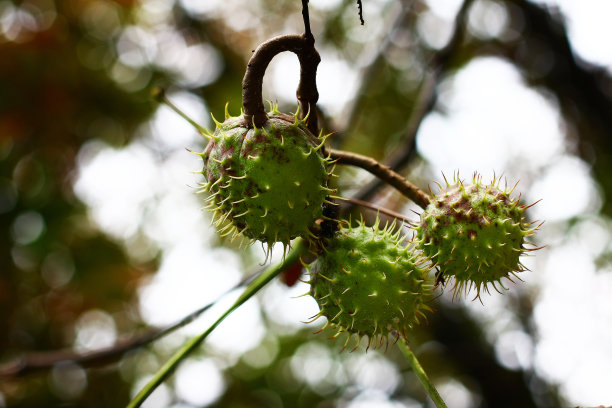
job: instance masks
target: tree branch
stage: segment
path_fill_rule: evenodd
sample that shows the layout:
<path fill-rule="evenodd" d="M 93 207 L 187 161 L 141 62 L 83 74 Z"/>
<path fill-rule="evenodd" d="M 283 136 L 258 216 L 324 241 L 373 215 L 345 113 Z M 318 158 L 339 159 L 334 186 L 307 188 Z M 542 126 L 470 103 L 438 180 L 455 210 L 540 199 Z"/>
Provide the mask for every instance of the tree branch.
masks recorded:
<path fill-rule="evenodd" d="M 174 323 L 162 328 L 155 328 L 146 333 L 138 335 L 134 338 L 118 342 L 112 346 L 92 351 L 82 353 L 71 350 L 64 350 L 48 352 L 37 352 L 29 353 L 10 362 L 0 366 L 0 379 L 13 379 L 18 378 L 41 371 L 47 370 L 58 364 L 70 362 L 78 364 L 84 367 L 91 367 L 109 364 L 119 359 L 126 353 L 146 345 L 192 322 L 230 292 L 247 285 L 263 272 L 267 267 L 259 269 L 239 282 L 214 301 L 198 309 Z"/>

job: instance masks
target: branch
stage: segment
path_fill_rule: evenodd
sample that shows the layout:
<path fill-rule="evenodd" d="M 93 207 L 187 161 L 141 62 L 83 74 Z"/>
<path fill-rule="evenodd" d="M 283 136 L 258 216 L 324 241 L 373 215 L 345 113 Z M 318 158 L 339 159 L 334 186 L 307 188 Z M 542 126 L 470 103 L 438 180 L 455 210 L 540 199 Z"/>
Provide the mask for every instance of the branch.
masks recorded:
<path fill-rule="evenodd" d="M 430 197 L 402 176 L 385 165 L 370 157 L 350 152 L 333 149 L 327 149 L 331 159 L 336 161 L 340 164 L 347 164 L 356 166 L 364 169 L 376 176 L 381 180 L 387 183 L 395 188 L 422 208 L 425 209 L 430 201 Z"/>
<path fill-rule="evenodd" d="M 89 352 L 81 353 L 70 350 L 66 350 L 47 352 L 30 353 L 0 366 L 0 379 L 11 379 L 23 377 L 30 374 L 50 369 L 57 364 L 69 362 L 76 363 L 84 367 L 100 366 L 111 363 L 119 359 L 126 353 L 146 345 L 192 322 L 203 313 L 209 309 L 223 297 L 235 290 L 248 284 L 263 272 L 265 267 L 258 270 L 242 280 L 212 302 L 198 309 L 174 323 L 163 328 L 156 328 L 146 333 L 138 335 L 134 338 L 118 342 L 112 346 Z"/>
<path fill-rule="evenodd" d="M 13 379 L 18 378 L 41 371 L 48 370 L 57 364 L 71 362 L 76 363 L 84 367 L 88 367 L 108 364 L 120 358 L 123 354 L 152 342 L 163 335 L 163 330 L 156 329 L 130 340 L 117 343 L 113 346 L 86 353 L 78 353 L 71 350 L 67 350 L 37 353 L 30 353 L 5 364 L 0 367 L 0 379 Z"/>

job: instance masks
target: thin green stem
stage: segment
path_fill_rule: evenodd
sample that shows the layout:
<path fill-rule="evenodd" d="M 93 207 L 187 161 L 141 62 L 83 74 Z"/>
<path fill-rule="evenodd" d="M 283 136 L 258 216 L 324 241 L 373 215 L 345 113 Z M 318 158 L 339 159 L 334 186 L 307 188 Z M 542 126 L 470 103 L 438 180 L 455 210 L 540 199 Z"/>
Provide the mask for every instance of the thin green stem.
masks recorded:
<path fill-rule="evenodd" d="M 414 372 L 424 387 L 426 391 L 438 408 L 447 408 L 447 406 L 434 386 L 429 379 L 426 373 L 413 352 L 405 340 L 397 342 L 400 349 L 401 350 L 411 366 Z"/>
<path fill-rule="evenodd" d="M 226 311 L 205 331 L 187 342 L 173 355 L 127 406 L 127 408 L 133 408 L 140 407 L 145 400 L 174 370 L 191 352 L 197 348 L 218 325 L 230 314 L 254 295 L 270 281 L 290 265 L 299 261 L 300 256 L 306 253 L 307 246 L 300 239 L 287 255 L 283 261 L 269 268 L 251 282 L 245 290 L 230 308 Z"/>
<path fill-rule="evenodd" d="M 166 105 L 190 124 L 203 135 L 210 135 L 211 133 L 209 130 L 200 125 L 192 119 L 180 109 L 175 105 L 166 97 L 164 88 L 157 87 L 152 90 L 152 95 L 155 100 Z"/>

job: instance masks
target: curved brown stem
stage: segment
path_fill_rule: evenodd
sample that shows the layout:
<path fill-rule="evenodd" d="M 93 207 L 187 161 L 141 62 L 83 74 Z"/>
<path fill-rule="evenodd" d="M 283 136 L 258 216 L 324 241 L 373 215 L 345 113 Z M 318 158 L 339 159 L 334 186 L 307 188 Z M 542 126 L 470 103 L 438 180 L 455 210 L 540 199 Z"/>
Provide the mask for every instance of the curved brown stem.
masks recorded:
<path fill-rule="evenodd" d="M 254 52 L 248 64 L 243 81 L 242 91 L 244 112 L 245 126 L 250 127 L 260 127 L 264 125 L 267 119 L 262 97 L 263 77 L 268 66 L 274 56 L 285 51 L 291 51 L 297 55 L 301 66 L 300 81 L 296 92 L 302 114 L 313 113 L 309 118 L 308 128 L 315 134 L 319 132 L 315 111 L 319 95 L 316 86 L 316 70 L 321 58 L 314 47 L 314 37 L 305 35 L 284 35 L 273 38 L 260 45 Z"/>
<path fill-rule="evenodd" d="M 363 168 L 395 188 L 422 208 L 425 209 L 430 201 L 429 195 L 422 191 L 413 184 L 387 166 L 370 157 L 350 152 L 333 149 L 328 149 L 327 152 L 332 160 L 336 160 L 340 164 L 348 164 Z"/>

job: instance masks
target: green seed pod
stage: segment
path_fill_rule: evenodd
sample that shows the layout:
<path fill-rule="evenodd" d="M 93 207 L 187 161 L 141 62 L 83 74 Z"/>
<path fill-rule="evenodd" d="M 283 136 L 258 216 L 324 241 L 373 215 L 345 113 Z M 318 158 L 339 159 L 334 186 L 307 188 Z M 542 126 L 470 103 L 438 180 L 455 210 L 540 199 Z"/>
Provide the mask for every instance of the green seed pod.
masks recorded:
<path fill-rule="evenodd" d="M 455 279 L 454 295 L 469 291 L 472 287 L 476 288 L 478 298 L 483 287 L 487 292 L 489 283 L 498 291 L 497 285 L 505 289 L 500 279 L 505 278 L 510 280 L 526 268 L 520 261 L 520 257 L 527 252 L 538 248 L 527 249 L 527 237 L 533 235 L 539 226 L 532 227 L 532 223 L 525 223 L 524 210 L 530 206 L 519 205 L 519 198 L 511 198 L 512 190 L 500 189 L 500 181 L 495 179 L 489 184 L 483 184 L 480 177 L 475 173 L 471 184 L 467 184 L 457 178 L 454 184 L 447 184 L 432 200 L 420 217 L 420 223 L 416 229 L 418 245 L 439 269 L 443 277 L 451 277 Z"/>
<path fill-rule="evenodd" d="M 311 288 L 310 293 L 318 303 L 320 310 L 314 319 L 324 316 L 328 319 L 324 328 L 329 326 L 337 329 L 336 337 L 345 332 L 350 333 L 343 348 L 347 346 L 353 334 L 358 335 L 357 349 L 364 335 L 368 335 L 368 348 L 372 344 L 376 346 L 388 341 L 389 334 L 405 338 L 407 331 L 423 317 L 425 311 L 431 310 L 426 302 L 430 299 L 434 283 L 427 277 L 429 268 L 427 261 L 417 255 L 413 246 L 405 245 L 405 237 L 400 237 L 400 229 L 395 230 L 395 224 L 378 229 L 378 219 L 374 227 L 368 227 L 361 221 L 357 227 L 344 227 L 331 239 L 323 252 L 310 268 L 311 272 Z"/>
<path fill-rule="evenodd" d="M 201 153 L 204 163 L 203 173 L 208 182 L 203 190 L 209 192 L 210 207 L 215 213 L 214 218 L 221 232 L 225 234 L 243 235 L 253 240 L 259 240 L 269 245 L 279 241 L 286 246 L 292 238 L 311 236 L 310 228 L 322 214 L 322 205 L 331 190 L 327 186 L 329 175 L 326 169 L 328 162 L 320 152 L 325 138 L 317 138 L 306 128 L 306 124 L 295 116 L 285 115 L 274 109 L 269 114 L 269 120 L 260 128 L 246 128 L 243 117 L 231 117 L 226 113 L 226 120 L 222 123 L 217 122 L 217 127 L 205 151 Z"/>

